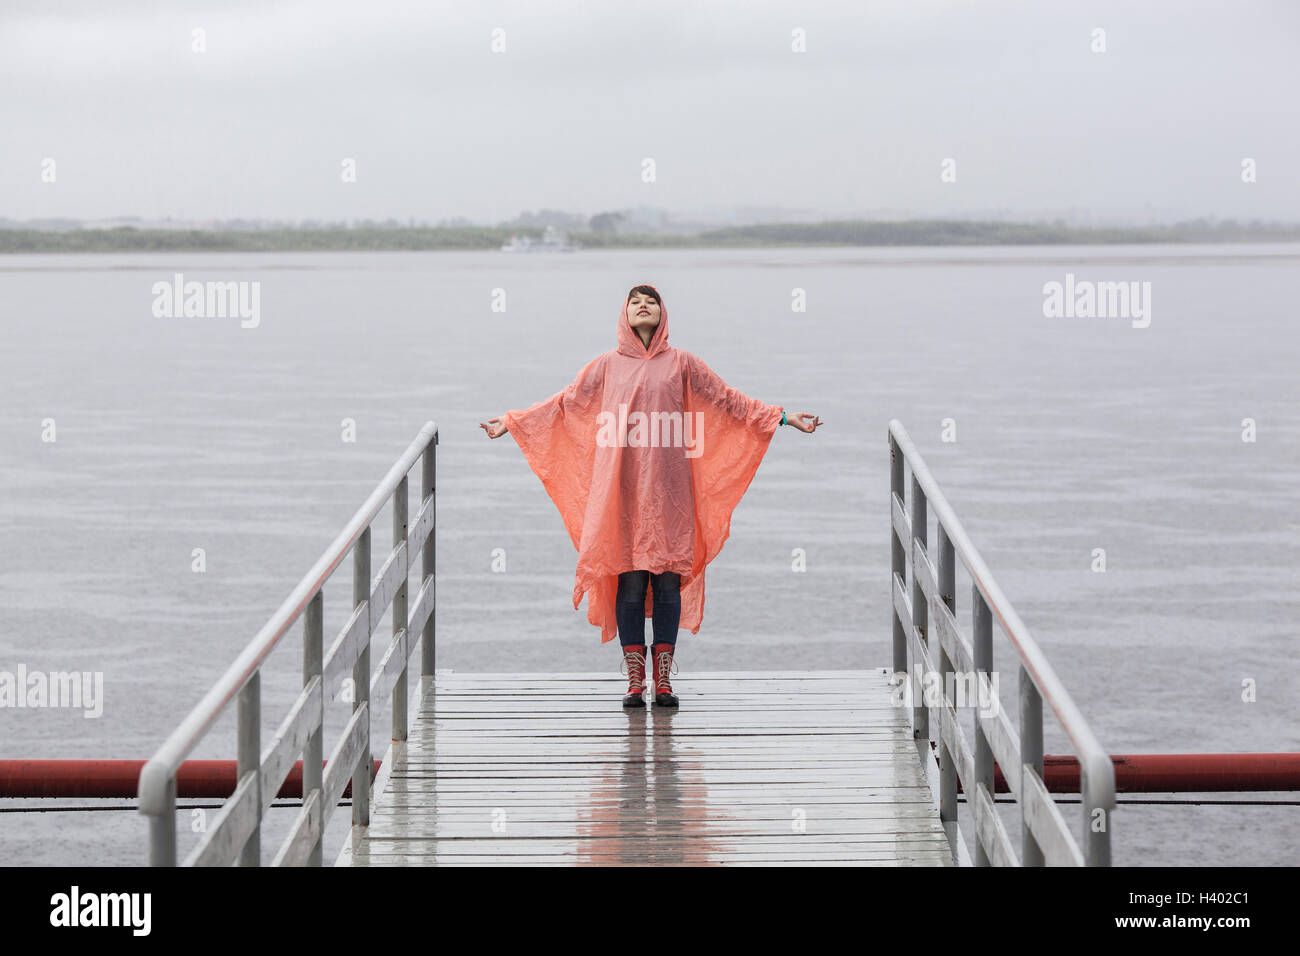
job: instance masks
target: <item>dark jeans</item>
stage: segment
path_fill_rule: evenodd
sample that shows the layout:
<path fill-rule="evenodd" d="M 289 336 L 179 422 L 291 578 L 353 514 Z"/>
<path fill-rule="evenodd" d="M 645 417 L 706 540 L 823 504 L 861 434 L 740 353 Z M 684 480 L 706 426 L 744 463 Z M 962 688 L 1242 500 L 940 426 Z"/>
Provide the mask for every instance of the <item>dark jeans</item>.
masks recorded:
<path fill-rule="evenodd" d="M 648 582 L 653 591 L 653 608 L 652 619 L 654 643 L 675 645 L 681 610 L 680 589 L 681 575 L 671 572 L 653 574 L 646 570 L 635 570 L 622 573 L 618 576 L 618 589 L 616 599 L 616 615 L 620 641 L 623 646 L 645 644 L 645 595 Z"/>

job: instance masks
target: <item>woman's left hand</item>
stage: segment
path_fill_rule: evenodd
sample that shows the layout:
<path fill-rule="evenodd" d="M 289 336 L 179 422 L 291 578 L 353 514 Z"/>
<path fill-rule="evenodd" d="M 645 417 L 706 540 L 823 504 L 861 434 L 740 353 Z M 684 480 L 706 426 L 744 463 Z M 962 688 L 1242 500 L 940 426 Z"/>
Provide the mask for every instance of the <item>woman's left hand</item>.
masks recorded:
<path fill-rule="evenodd" d="M 809 413 L 798 413 L 792 416 L 787 414 L 786 423 L 802 431 L 810 433 L 814 431 L 819 425 L 824 424 L 819 417 Z"/>

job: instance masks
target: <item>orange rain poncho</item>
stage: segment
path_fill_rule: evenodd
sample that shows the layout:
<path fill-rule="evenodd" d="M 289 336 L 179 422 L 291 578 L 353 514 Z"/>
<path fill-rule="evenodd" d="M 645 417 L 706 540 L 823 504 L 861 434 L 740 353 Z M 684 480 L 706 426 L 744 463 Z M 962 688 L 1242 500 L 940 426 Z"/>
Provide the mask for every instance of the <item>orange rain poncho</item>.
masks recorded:
<path fill-rule="evenodd" d="M 617 636 L 615 605 L 619 573 L 631 570 L 672 571 L 682 575 L 680 627 L 699 633 L 705 596 L 704 573 L 729 536 L 731 515 L 748 487 L 782 418 L 783 408 L 752 399 L 731 388 L 697 356 L 668 345 L 668 315 L 661 301 L 661 316 L 648 350 L 628 322 L 626 300 L 618 319 L 617 348 L 592 359 L 566 389 L 526 409 L 508 411 L 500 417 L 559 510 L 578 555 L 572 603 L 576 610 L 587 593 L 589 623 L 600 627 L 602 644 Z M 645 615 L 653 616 L 653 589 L 647 585 Z"/>

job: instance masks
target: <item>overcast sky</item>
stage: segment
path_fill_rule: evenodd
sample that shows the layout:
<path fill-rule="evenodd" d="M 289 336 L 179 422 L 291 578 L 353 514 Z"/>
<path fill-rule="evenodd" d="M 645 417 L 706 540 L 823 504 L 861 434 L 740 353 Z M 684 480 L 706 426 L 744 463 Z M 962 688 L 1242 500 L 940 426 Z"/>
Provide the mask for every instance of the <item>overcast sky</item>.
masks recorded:
<path fill-rule="evenodd" d="M 1200 216 L 1300 220 L 1300 2 L 923 2 L 712 0 L 415 3 L 386 0 L 225 0 L 209 2 L 0 2 L 0 217 L 350 218 L 496 221 L 545 206 L 585 214 L 646 204 L 678 214 L 724 206 L 781 206 L 826 215 L 1091 215 L 1102 221 L 1162 221 Z M 356 183 L 341 181 L 343 159 L 356 158 Z M 1256 162 L 1257 182 L 1242 183 L 1241 163 Z M 940 181 L 946 158 L 955 160 L 956 182 Z M 1095 28 L 1105 30 L 1105 53 L 1091 51 Z M 791 51 L 795 30 L 806 31 L 806 52 Z M 56 183 L 40 181 L 47 159 L 55 160 Z M 646 157 L 655 160 L 655 182 L 641 181 Z M 206 53 L 192 50 L 195 28 L 205 31 Z M 493 31 L 504 31 L 505 51 L 492 52 Z"/>

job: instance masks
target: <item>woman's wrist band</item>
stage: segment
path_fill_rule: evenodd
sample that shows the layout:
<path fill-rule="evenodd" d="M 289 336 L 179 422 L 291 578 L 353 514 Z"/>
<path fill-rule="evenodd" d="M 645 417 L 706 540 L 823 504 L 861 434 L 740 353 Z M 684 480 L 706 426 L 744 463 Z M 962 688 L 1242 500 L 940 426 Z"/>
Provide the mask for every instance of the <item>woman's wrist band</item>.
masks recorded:
<path fill-rule="evenodd" d="M 786 425 L 786 413 L 784 409 L 782 411 L 782 418 L 780 424 L 782 425 Z"/>

